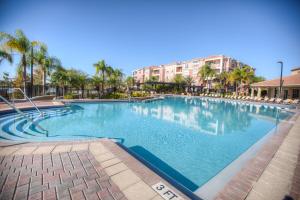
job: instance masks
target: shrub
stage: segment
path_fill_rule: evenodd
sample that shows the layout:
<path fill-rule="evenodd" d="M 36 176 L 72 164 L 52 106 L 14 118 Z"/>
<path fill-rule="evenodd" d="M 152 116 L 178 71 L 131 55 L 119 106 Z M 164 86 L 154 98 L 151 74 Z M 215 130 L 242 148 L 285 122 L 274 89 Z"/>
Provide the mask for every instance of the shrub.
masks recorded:
<path fill-rule="evenodd" d="M 65 96 L 64 94 L 64 99 L 74 99 L 74 95 L 72 94 L 66 94 Z"/>
<path fill-rule="evenodd" d="M 144 91 L 133 91 L 131 95 L 131 97 L 144 97 L 149 96 L 149 93 L 148 93 Z"/>
<path fill-rule="evenodd" d="M 103 98 L 108 99 L 122 99 L 127 98 L 127 94 L 123 93 L 112 93 L 108 94 L 107 93 L 104 97 L 103 95 Z"/>

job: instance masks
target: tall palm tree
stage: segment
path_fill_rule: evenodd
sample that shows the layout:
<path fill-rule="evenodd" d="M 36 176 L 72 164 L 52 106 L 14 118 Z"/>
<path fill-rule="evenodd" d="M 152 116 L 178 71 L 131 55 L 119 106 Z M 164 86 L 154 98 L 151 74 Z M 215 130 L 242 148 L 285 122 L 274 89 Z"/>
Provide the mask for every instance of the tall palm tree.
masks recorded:
<path fill-rule="evenodd" d="M 215 71 L 211 68 L 210 64 L 206 64 L 202 66 L 199 71 L 198 74 L 200 78 L 200 80 L 204 82 L 207 87 L 207 91 L 209 92 L 210 84 L 210 80 L 208 79 L 212 79 L 215 75 Z"/>
<path fill-rule="evenodd" d="M 190 76 L 186 76 L 188 77 L 185 77 L 184 81 L 188 87 L 188 92 L 190 92 L 190 89 L 192 85 L 194 82 L 193 78 Z"/>
<path fill-rule="evenodd" d="M 128 76 L 125 81 L 126 84 L 128 88 L 130 88 L 134 86 L 135 82 L 133 77 L 132 76 Z"/>
<path fill-rule="evenodd" d="M 56 68 L 55 73 L 54 71 L 51 75 L 51 83 L 55 85 L 63 88 L 63 94 L 62 94 L 64 97 L 65 89 L 65 85 L 66 85 L 68 81 L 67 70 L 66 70 L 62 67 L 61 66 Z"/>
<path fill-rule="evenodd" d="M 238 89 L 242 79 L 241 73 L 241 69 L 239 68 L 235 68 L 231 73 L 231 78 L 233 82 L 235 87 L 236 95 L 238 95 Z"/>
<path fill-rule="evenodd" d="M 100 88 L 103 83 L 103 79 L 100 77 L 95 75 L 95 76 L 92 77 L 92 85 L 94 85 L 96 89 L 98 94 L 98 95 L 99 100 L 101 96 L 100 93 Z"/>
<path fill-rule="evenodd" d="M 228 89 L 228 83 L 229 73 L 225 71 L 222 72 L 216 76 L 219 81 L 219 85 L 218 88 L 222 89 L 226 89 L 225 90 L 226 93 Z"/>
<path fill-rule="evenodd" d="M 9 34 L 4 32 L 0 32 L 0 42 L 2 42 L 4 47 L 7 48 L 11 49 L 11 50 L 20 54 L 21 58 L 21 63 L 20 63 L 23 69 L 23 76 L 24 92 L 26 95 L 26 83 L 27 75 L 26 71 L 27 65 L 26 54 L 28 54 L 31 50 L 32 47 L 38 45 L 39 42 L 35 41 L 30 41 L 21 30 L 16 30 L 14 35 Z"/>
<path fill-rule="evenodd" d="M 34 58 L 35 62 L 38 66 L 42 72 L 42 79 L 43 91 L 43 95 L 45 95 L 45 89 L 47 77 L 47 75 L 50 75 L 51 70 L 61 66 L 61 64 L 60 60 L 55 57 L 52 57 L 48 55 L 47 46 L 43 44 L 41 46 L 40 44 L 39 50 L 36 52 L 35 53 Z"/>
<path fill-rule="evenodd" d="M 107 84 L 108 89 L 109 88 L 113 85 L 114 85 L 115 79 L 114 75 L 114 71 L 113 67 L 109 66 L 111 65 L 106 65 L 106 67 L 105 71 L 106 77 L 104 85 Z"/>
<path fill-rule="evenodd" d="M 11 65 L 13 63 L 13 59 L 11 54 L 6 51 L 2 49 L 0 49 L 0 65 L 2 61 L 5 60 L 7 60 Z"/>
<path fill-rule="evenodd" d="M 104 60 L 102 60 L 94 64 L 94 66 L 96 69 L 96 75 L 98 75 L 102 78 L 101 85 L 101 91 L 103 95 L 104 91 L 105 77 L 105 75 L 107 70 L 107 66 Z"/>
<path fill-rule="evenodd" d="M 119 88 L 122 83 L 123 77 L 124 75 L 121 69 L 114 69 L 113 74 L 114 78 L 115 76 L 116 81 L 116 85 L 115 85 L 118 90 Z"/>

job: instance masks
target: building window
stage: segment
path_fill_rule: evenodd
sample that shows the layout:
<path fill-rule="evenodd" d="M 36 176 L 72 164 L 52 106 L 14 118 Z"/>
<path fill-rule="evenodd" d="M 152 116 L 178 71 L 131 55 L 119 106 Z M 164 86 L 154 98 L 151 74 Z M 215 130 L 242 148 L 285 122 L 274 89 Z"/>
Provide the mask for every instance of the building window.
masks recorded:
<path fill-rule="evenodd" d="M 292 96 L 293 99 L 295 99 L 299 98 L 299 89 L 293 89 Z"/>
<path fill-rule="evenodd" d="M 176 70 L 176 72 L 182 72 L 182 67 L 177 67 Z"/>

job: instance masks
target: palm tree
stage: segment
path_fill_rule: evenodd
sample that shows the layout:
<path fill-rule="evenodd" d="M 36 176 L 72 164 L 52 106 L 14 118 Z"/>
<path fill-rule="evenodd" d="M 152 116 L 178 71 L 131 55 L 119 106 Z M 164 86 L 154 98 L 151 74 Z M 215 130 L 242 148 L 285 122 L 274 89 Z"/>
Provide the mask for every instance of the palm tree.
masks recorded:
<path fill-rule="evenodd" d="M 7 60 L 11 65 L 13 63 L 13 59 L 11 54 L 4 50 L 0 49 L 0 65 L 2 61 L 5 60 Z"/>
<path fill-rule="evenodd" d="M 188 92 L 190 92 L 190 89 L 192 85 L 194 82 L 193 78 L 190 76 L 186 76 L 188 77 L 185 77 L 184 81 L 188 87 Z"/>
<path fill-rule="evenodd" d="M 63 88 L 63 94 L 62 94 L 64 97 L 65 89 L 65 85 L 66 85 L 68 81 L 67 70 L 66 70 L 62 67 L 61 66 L 56 68 L 56 71 L 51 74 L 51 83 L 55 85 Z"/>
<path fill-rule="evenodd" d="M 128 76 L 125 81 L 125 82 L 128 87 L 129 88 L 133 87 L 135 83 L 134 78 L 132 76 Z"/>
<path fill-rule="evenodd" d="M 16 52 L 20 54 L 21 56 L 21 61 L 20 65 L 22 66 L 23 70 L 23 76 L 24 92 L 26 95 L 26 83 L 27 75 L 26 71 L 27 65 L 26 54 L 28 54 L 33 46 L 39 45 L 37 44 L 40 42 L 34 41 L 30 41 L 21 30 L 16 30 L 15 35 L 11 35 L 7 33 L 4 32 L 0 32 L 0 41 L 3 42 L 3 46 L 6 48 L 10 48 L 11 50 Z"/>
<path fill-rule="evenodd" d="M 113 74 L 114 77 L 116 81 L 115 85 L 116 84 L 115 86 L 118 90 L 121 84 L 122 84 L 122 80 L 124 75 L 121 69 L 114 69 Z"/>
<path fill-rule="evenodd" d="M 101 96 L 100 93 L 100 88 L 103 83 L 103 79 L 100 77 L 95 75 L 95 76 L 92 77 L 92 85 L 94 85 L 96 89 L 98 94 L 98 95 L 99 100 Z"/>
<path fill-rule="evenodd" d="M 255 76 L 254 71 L 255 70 L 251 67 L 247 65 L 245 66 L 241 69 L 241 83 L 244 84 L 244 88 L 242 89 L 246 89 L 246 94 L 248 95 L 250 85 L 253 81 Z"/>
<path fill-rule="evenodd" d="M 217 86 L 217 88 L 224 89 L 225 89 L 225 91 L 226 93 L 228 89 L 228 85 L 229 73 L 225 71 L 222 72 L 215 77 L 219 80 L 219 86 Z"/>
<path fill-rule="evenodd" d="M 207 90 L 209 93 L 210 83 L 209 79 L 212 79 L 215 75 L 215 71 L 211 68 L 210 64 L 206 64 L 204 65 L 200 68 L 200 69 L 198 73 L 199 76 L 201 81 L 205 82 L 205 83 L 207 86 Z"/>
<path fill-rule="evenodd" d="M 43 93 L 45 96 L 45 89 L 47 77 L 47 75 L 50 76 L 52 70 L 57 68 L 60 67 L 61 67 L 61 62 L 58 58 L 49 56 L 50 57 L 46 57 L 45 61 L 45 65 L 42 67 L 43 73 Z"/>
<path fill-rule="evenodd" d="M 231 73 L 231 80 L 235 87 L 236 95 L 238 95 L 238 88 L 241 82 L 242 77 L 241 74 L 241 69 L 239 68 L 235 68 Z"/>
<path fill-rule="evenodd" d="M 61 64 L 60 60 L 54 57 L 52 57 L 48 56 L 47 47 L 46 45 L 42 44 L 37 52 L 35 52 L 34 59 L 35 62 L 38 66 L 42 72 L 42 79 L 43 91 L 43 95 L 45 95 L 45 89 L 47 77 L 47 75 L 50 75 L 51 70 L 61 66 Z"/>
<path fill-rule="evenodd" d="M 107 66 L 104 60 L 103 60 L 99 61 L 100 62 L 94 64 L 94 66 L 96 69 L 96 75 L 102 76 L 100 77 L 102 78 L 101 85 L 101 91 L 103 95 L 104 91 L 105 77 L 105 75 L 107 70 Z"/>

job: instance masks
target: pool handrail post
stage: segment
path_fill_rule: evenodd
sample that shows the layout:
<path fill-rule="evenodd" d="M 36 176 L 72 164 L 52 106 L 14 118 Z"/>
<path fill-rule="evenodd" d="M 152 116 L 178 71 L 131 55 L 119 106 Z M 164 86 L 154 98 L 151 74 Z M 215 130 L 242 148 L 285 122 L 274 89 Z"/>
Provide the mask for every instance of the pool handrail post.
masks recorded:
<path fill-rule="evenodd" d="M 34 122 L 34 121 L 23 112 L 14 105 L 7 100 L 7 99 L 0 95 L 0 98 L 10 107 L 18 113 L 24 117 L 28 120 L 33 124 L 34 124 Z M 46 131 L 48 134 L 48 131 L 39 125 L 37 124 L 35 124 L 35 125 L 43 131 Z"/>

